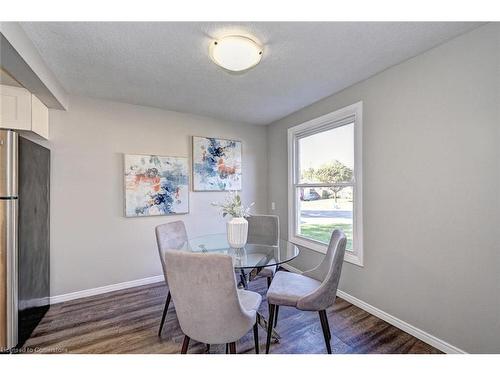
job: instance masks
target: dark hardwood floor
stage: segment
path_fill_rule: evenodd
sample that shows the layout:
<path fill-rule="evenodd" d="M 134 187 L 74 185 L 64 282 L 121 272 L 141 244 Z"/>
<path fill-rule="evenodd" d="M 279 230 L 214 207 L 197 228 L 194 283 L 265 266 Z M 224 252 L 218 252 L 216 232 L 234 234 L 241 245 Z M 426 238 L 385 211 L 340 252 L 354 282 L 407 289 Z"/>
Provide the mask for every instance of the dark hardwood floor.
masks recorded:
<path fill-rule="evenodd" d="M 158 338 L 157 333 L 167 292 L 166 286 L 162 283 L 153 284 L 76 300 L 53 305 L 24 346 L 25 352 L 48 353 L 180 353 L 183 337 L 176 317 L 174 304 L 170 305 L 162 336 Z M 337 297 L 335 305 L 327 312 L 332 334 L 332 353 L 441 353 L 440 351 L 393 326 Z M 304 312 L 291 308 L 281 307 L 277 329 L 282 337 L 281 342 L 272 344 L 270 353 L 326 353 L 319 315 L 314 312 Z M 254 343 L 251 331 L 237 343 L 237 353 L 254 353 Z M 250 282 L 250 289 L 265 295 L 266 283 L 264 277 Z M 206 345 L 191 340 L 188 353 L 206 353 Z M 265 349 L 266 332 L 259 327 L 260 350 L 262 354 Z M 225 345 L 211 345 L 210 353 L 225 353 Z M 260 311 L 267 318 L 267 304 L 264 298 Z"/>

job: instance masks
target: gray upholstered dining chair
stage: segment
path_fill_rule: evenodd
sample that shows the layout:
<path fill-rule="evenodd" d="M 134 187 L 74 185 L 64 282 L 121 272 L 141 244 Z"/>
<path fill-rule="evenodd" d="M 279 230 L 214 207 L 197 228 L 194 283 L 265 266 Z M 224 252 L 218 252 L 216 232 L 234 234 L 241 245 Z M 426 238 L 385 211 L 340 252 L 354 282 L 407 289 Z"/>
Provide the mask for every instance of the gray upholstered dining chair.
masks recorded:
<path fill-rule="evenodd" d="M 247 218 L 248 224 L 248 234 L 247 243 L 252 244 L 257 244 L 274 246 L 279 244 L 279 217 L 275 215 L 252 215 Z M 263 267 L 258 274 L 258 276 L 265 277 L 267 278 L 267 285 L 270 286 L 273 277 L 276 271 L 276 266 Z M 274 258 L 268 262 L 271 263 L 275 263 Z"/>
<path fill-rule="evenodd" d="M 256 354 L 259 352 L 257 318 L 257 311 L 263 298 L 258 293 L 237 289 L 232 256 L 216 253 L 195 253 L 180 251 L 172 251 L 166 250 L 165 257 L 168 283 L 176 309 L 177 316 L 182 330 L 185 335 L 181 353 L 186 354 L 190 339 L 207 344 L 229 344 L 230 353 L 236 354 L 236 341 L 242 337 L 253 327 Z"/>
<path fill-rule="evenodd" d="M 165 279 L 165 282 L 167 282 L 166 272 L 165 257 L 164 255 L 167 249 L 180 249 L 186 245 L 188 239 L 187 236 L 187 232 L 183 221 L 176 221 L 159 225 L 155 229 L 158 250 Z M 166 317 L 171 298 L 170 290 L 167 295 L 158 333 L 160 337 Z"/>
<path fill-rule="evenodd" d="M 331 334 L 326 313 L 326 309 L 330 307 L 334 304 L 342 268 L 346 245 L 346 238 L 344 234 L 341 230 L 336 229 L 332 233 L 325 259 L 315 268 L 300 274 L 280 271 L 276 273 L 270 286 L 267 293 L 267 297 L 270 308 L 266 347 L 266 353 L 269 353 L 272 329 L 273 325 L 273 320 L 278 318 L 276 308 L 281 305 L 284 306 L 291 306 L 304 311 L 318 311 L 325 341 L 327 352 L 331 355 L 331 345 L 330 347 Z"/>

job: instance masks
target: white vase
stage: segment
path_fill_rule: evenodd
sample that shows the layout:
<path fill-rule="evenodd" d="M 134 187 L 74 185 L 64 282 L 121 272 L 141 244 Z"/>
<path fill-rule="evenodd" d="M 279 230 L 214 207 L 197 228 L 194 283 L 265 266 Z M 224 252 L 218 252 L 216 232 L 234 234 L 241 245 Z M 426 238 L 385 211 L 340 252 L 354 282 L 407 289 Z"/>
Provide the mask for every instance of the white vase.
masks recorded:
<path fill-rule="evenodd" d="M 229 245 L 233 248 L 240 248 L 244 247 L 247 241 L 248 231 L 248 222 L 245 218 L 241 217 L 236 217 L 227 222 L 227 238 Z"/>

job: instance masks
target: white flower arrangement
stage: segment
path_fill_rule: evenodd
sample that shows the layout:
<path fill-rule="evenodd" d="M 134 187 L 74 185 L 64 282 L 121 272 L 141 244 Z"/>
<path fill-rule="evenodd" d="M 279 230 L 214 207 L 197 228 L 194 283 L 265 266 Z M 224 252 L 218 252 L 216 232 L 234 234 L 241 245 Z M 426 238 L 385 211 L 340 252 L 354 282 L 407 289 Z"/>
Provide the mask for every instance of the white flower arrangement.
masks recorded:
<path fill-rule="evenodd" d="M 224 203 L 212 202 L 213 206 L 221 208 L 222 216 L 230 215 L 234 218 L 244 218 L 250 216 L 250 211 L 255 202 L 252 202 L 249 206 L 245 207 L 242 203 L 240 195 L 237 191 L 229 191 L 228 195 Z"/>

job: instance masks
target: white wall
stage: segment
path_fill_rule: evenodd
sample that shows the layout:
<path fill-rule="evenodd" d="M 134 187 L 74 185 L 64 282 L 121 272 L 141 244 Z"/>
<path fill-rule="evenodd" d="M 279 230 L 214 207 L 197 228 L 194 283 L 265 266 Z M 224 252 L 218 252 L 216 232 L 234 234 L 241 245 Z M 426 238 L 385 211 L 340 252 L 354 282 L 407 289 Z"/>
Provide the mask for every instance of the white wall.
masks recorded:
<path fill-rule="evenodd" d="M 266 212 L 267 164 L 266 135 L 265 127 L 219 121 L 213 119 L 144 107 L 78 97 L 70 97 L 70 108 L 68 112 L 50 110 L 50 143 L 44 142 L 51 150 L 51 296 L 159 275 L 161 271 L 154 233 L 154 226 L 165 222 L 180 219 L 185 221 L 189 235 L 193 236 L 224 231 L 225 225 L 216 208 L 210 205 L 211 201 L 224 199 L 224 193 L 214 192 L 190 192 L 190 213 L 186 215 L 132 218 L 125 218 L 123 214 L 123 153 L 132 153 L 183 156 L 191 156 L 191 135 L 198 135 L 240 139 L 243 143 L 243 185 L 242 196 L 245 203 L 256 202 L 255 212 Z"/>
<path fill-rule="evenodd" d="M 500 353 L 500 242 L 499 238 L 500 208 L 500 115 L 500 27 L 498 23 L 484 26 L 381 73 L 268 126 L 269 176 L 269 205 L 274 200 L 282 223 L 281 233 L 287 233 L 287 128 L 359 101 L 363 101 L 364 223 L 365 264 L 363 268 L 345 262 L 340 289 L 467 352 Z M 318 262 L 322 257 L 312 251 L 304 250 L 301 257 L 293 264 L 299 268 L 306 268 Z"/>

